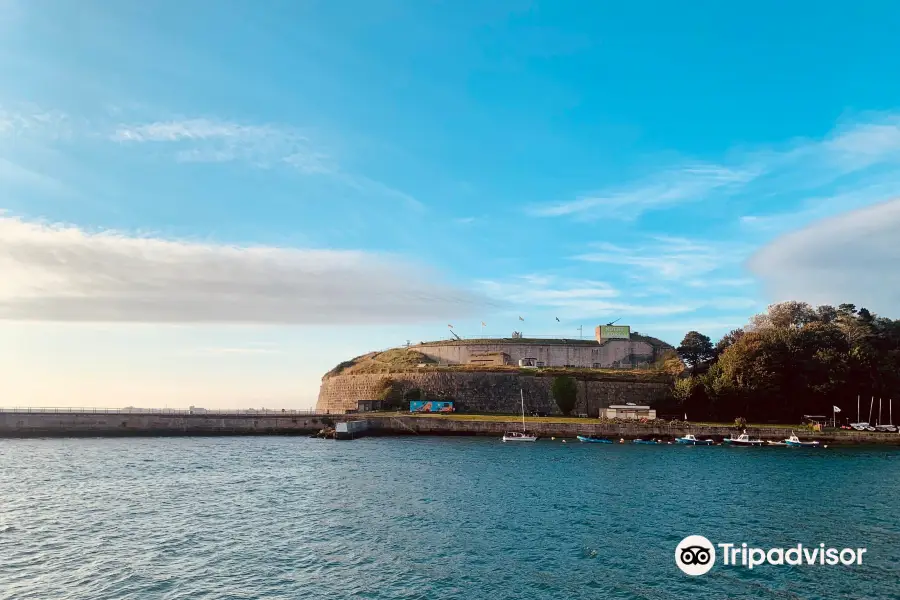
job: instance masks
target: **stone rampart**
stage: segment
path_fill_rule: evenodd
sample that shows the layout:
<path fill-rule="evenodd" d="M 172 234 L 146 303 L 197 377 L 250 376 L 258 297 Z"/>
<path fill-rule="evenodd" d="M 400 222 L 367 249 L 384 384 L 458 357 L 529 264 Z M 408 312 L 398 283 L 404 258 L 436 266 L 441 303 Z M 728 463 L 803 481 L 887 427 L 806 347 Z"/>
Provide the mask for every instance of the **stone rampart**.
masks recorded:
<path fill-rule="evenodd" d="M 520 389 L 524 392 L 526 412 L 537 411 L 549 414 L 561 414 L 549 391 L 554 377 L 550 375 L 493 372 L 434 371 L 383 374 L 338 375 L 326 378 L 322 382 L 316 408 L 318 412 L 340 414 L 357 409 L 359 400 L 374 400 L 385 377 L 392 379 L 402 394 L 413 389 L 420 389 L 423 398 L 454 400 L 458 411 L 478 413 L 517 413 L 521 410 Z M 630 402 L 641 405 L 652 404 L 666 397 L 672 388 L 669 381 L 637 377 L 624 377 L 593 379 L 577 378 L 578 396 L 575 413 L 598 417 L 600 409 L 609 405 Z"/>

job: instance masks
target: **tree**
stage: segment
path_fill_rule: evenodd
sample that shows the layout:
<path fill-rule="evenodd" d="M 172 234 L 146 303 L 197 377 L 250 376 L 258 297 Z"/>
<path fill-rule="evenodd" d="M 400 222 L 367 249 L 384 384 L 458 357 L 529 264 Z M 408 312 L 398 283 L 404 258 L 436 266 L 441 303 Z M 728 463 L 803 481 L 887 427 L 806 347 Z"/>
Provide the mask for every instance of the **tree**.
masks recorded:
<path fill-rule="evenodd" d="M 717 343 L 715 347 L 715 352 L 717 356 L 721 354 L 740 339 L 746 332 L 742 329 L 738 328 L 732 330 L 721 338 Z"/>
<path fill-rule="evenodd" d="M 575 379 L 570 376 L 559 376 L 555 377 L 551 385 L 551 393 L 558 407 L 564 415 L 569 415 L 576 406 L 577 398 L 577 384 Z"/>
<path fill-rule="evenodd" d="M 715 353 L 714 348 L 709 337 L 702 334 L 696 331 L 690 331 L 685 336 L 677 349 L 678 355 L 693 369 L 711 360 L 715 357 Z"/>

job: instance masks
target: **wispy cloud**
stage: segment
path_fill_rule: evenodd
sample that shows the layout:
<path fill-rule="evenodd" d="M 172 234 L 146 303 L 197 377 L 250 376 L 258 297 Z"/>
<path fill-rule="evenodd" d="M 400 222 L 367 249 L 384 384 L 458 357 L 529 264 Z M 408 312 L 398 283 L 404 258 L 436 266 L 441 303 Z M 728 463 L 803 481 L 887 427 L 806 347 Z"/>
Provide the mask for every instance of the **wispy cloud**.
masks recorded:
<path fill-rule="evenodd" d="M 655 277 L 671 280 L 677 280 L 688 278 L 696 282 L 698 277 L 737 263 L 750 252 L 749 248 L 727 243 L 703 242 L 682 238 L 663 236 L 653 236 L 648 243 L 640 243 L 627 247 L 604 243 L 592 244 L 592 251 L 570 257 L 578 261 L 634 267 L 637 271 L 650 273 Z"/>
<path fill-rule="evenodd" d="M 813 223 L 807 227 L 780 237 L 764 247 L 749 260 L 748 266 L 762 281 L 773 301 L 800 300 L 816 304 L 850 302 L 896 317 L 900 312 L 900 237 L 900 200 L 893 200 Z"/>
<path fill-rule="evenodd" d="M 581 317 L 603 317 L 613 315 L 671 315 L 692 311 L 695 307 L 690 305 L 673 303 L 659 304 L 645 304 L 630 302 L 621 298 L 621 292 L 607 283 L 598 281 L 561 278 L 550 275 L 528 275 L 503 281 L 481 281 L 480 284 L 487 295 L 508 302 L 516 310 L 535 310 L 548 311 L 563 319 L 573 319 Z"/>
<path fill-rule="evenodd" d="M 346 171 L 335 156 L 306 134 L 293 127 L 269 124 L 257 125 L 203 118 L 184 119 L 118 126 L 110 136 L 111 140 L 124 144 L 157 144 L 171 147 L 176 160 L 186 163 L 195 162 L 219 163 L 240 162 L 259 169 L 287 168 L 303 174 L 323 176 L 364 194 L 399 200 L 409 208 L 422 209 L 424 205 L 411 195 L 365 175 Z"/>
<path fill-rule="evenodd" d="M 59 139 L 71 137 L 75 132 L 75 125 L 68 115 L 62 112 L 54 110 L 47 110 L 31 105 L 27 105 L 15 108 L 0 106 L 0 142 L 4 139 L 11 139 L 17 141 L 22 138 L 52 138 Z"/>
<path fill-rule="evenodd" d="M 339 171 L 335 162 L 323 151 L 315 147 L 310 138 L 290 127 L 267 125 L 251 125 L 200 118 L 165 121 L 134 125 L 120 125 L 109 137 L 114 141 L 124 143 L 154 143 L 171 144 L 175 146 L 175 157 L 182 162 L 220 162 L 243 161 L 260 168 L 271 168 L 278 165 L 286 165 L 308 174 L 331 174 Z"/>
<path fill-rule="evenodd" d="M 286 249 L 269 247 L 239 247 L 131 236 L 114 232 L 92 233 L 75 227 L 41 224 L 0 216 L 0 319 L 47 321 L 342 324 L 410 322 L 470 315 L 491 304 L 485 296 L 442 283 L 441 278 L 425 267 L 394 257 L 355 251 Z"/>
<path fill-rule="evenodd" d="M 648 210 L 703 200 L 715 192 L 724 193 L 750 181 L 759 175 L 758 171 L 749 168 L 735 169 L 717 165 L 687 165 L 665 171 L 647 181 L 619 188 L 605 190 L 581 196 L 571 201 L 529 208 L 530 215 L 546 217 L 563 216 L 577 216 L 587 218 L 611 217 L 616 218 L 633 218 Z"/>
<path fill-rule="evenodd" d="M 646 212 L 695 202 L 714 200 L 718 201 L 764 195 L 786 199 L 791 194 L 815 194 L 822 186 L 848 184 L 859 187 L 861 175 L 876 175 L 880 168 L 900 166 L 900 114 L 868 114 L 853 122 L 842 123 L 820 140 L 797 140 L 781 148 L 736 149 L 727 155 L 727 159 L 715 164 L 697 164 L 693 162 L 665 166 L 646 178 L 580 195 L 572 200 L 531 207 L 528 212 L 534 216 L 549 217 L 567 216 L 582 219 L 610 218 L 633 219 Z M 900 185 L 900 175 L 893 168 L 888 180 L 895 185 Z M 747 215 L 744 224 L 759 223 L 760 216 Z"/>

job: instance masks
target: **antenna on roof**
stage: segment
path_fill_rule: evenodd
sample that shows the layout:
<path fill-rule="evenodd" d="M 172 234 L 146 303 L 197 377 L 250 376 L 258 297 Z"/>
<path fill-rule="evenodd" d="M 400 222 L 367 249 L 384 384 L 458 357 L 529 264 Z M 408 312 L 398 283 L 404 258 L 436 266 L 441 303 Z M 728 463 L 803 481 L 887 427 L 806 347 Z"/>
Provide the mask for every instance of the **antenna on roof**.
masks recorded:
<path fill-rule="evenodd" d="M 622 319 L 620 318 L 608 323 L 607 322 L 607 326 L 611 326 L 613 325 L 620 320 Z"/>
<path fill-rule="evenodd" d="M 452 335 L 456 338 L 456 340 L 462 341 L 462 338 L 451 329 L 450 331 Z"/>

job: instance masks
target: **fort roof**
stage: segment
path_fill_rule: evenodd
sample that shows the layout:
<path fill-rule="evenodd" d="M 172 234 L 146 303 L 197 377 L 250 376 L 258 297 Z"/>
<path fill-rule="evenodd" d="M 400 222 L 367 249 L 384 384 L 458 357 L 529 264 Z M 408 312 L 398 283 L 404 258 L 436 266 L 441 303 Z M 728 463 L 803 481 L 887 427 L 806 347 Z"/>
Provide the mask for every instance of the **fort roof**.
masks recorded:
<path fill-rule="evenodd" d="M 570 345 L 597 346 L 598 342 L 593 339 L 538 338 L 478 338 L 458 340 L 454 339 L 423 342 L 416 344 L 410 344 L 414 346 L 483 345 L 517 344 L 534 345 Z"/>

